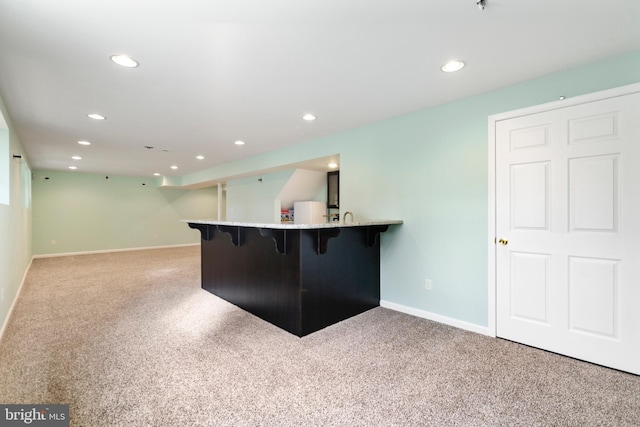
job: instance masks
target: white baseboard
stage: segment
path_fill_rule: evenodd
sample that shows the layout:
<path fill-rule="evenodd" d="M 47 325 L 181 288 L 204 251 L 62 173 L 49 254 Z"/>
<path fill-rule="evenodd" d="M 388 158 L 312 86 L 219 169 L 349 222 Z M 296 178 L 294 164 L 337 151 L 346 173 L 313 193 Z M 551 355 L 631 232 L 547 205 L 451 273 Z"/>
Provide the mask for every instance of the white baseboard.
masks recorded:
<path fill-rule="evenodd" d="M 23 286 L 26 280 L 26 277 L 29 271 L 34 258 L 32 257 L 29 263 L 24 272 L 22 280 L 10 307 L 0 329 L 0 340 L 2 340 L 5 331 L 17 302 L 23 288 Z"/>
<path fill-rule="evenodd" d="M 199 246 L 201 243 L 190 243 L 188 244 L 179 244 L 175 245 L 155 246 L 144 247 L 128 248 L 114 249 L 102 250 L 88 251 L 74 252 L 62 253 L 50 254 L 44 254 L 34 255 L 33 258 L 44 258 L 59 257 L 79 255 L 97 254 L 106 253 L 122 252 L 144 250 L 155 249 L 172 248 L 192 246 Z"/>
<path fill-rule="evenodd" d="M 381 300 L 379 306 L 407 314 L 441 323 L 451 326 L 488 336 L 496 336 L 491 333 L 488 327 L 482 326 L 437 314 L 387 301 Z"/>

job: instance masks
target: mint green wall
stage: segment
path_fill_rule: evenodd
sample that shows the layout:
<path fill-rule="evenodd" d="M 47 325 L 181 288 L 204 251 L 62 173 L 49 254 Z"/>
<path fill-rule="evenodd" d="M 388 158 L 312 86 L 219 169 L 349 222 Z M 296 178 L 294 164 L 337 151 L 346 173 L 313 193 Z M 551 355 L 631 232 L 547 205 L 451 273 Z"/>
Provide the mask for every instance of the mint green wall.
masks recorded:
<path fill-rule="evenodd" d="M 217 218 L 217 187 L 194 190 L 159 188 L 157 180 L 138 177 L 109 176 L 108 181 L 104 175 L 69 172 L 37 170 L 33 182 L 33 250 L 35 255 L 70 253 L 197 243 L 201 240 L 198 232 L 189 228 L 179 219 Z M 56 241 L 55 247 L 51 243 L 52 239 Z"/>
<path fill-rule="evenodd" d="M 4 150 L 0 155 L 1 156 L 9 156 L 9 162 L 5 157 L 1 163 L 3 170 L 2 178 L 0 185 L 8 185 L 9 193 L 9 205 L 0 203 L 0 331 L 5 323 L 11 306 L 16 296 L 32 257 L 31 236 L 32 231 L 31 224 L 32 210 L 28 207 L 30 202 L 27 189 L 23 188 L 22 172 L 24 168 L 28 167 L 28 160 L 20 142 L 14 131 L 2 100 L 0 98 L 0 110 L 9 128 L 0 129 L 0 138 L 4 138 L 4 142 L 9 141 L 8 150 Z M 21 160 L 12 158 L 14 154 L 23 156 Z M 7 169 L 9 182 L 5 181 Z"/>
<path fill-rule="evenodd" d="M 520 84 L 387 120 L 232 163 L 183 177 L 183 185 L 216 180 L 221 177 L 274 167 L 336 153 L 340 154 L 341 211 L 353 211 L 357 219 L 404 219 L 404 225 L 391 227 L 382 237 L 381 296 L 383 300 L 481 326 L 488 325 L 487 243 L 488 201 L 488 115 L 558 100 L 560 96 L 571 97 L 640 81 L 640 53 L 634 53 L 528 81 Z M 424 290 L 424 278 L 433 280 L 433 290 Z"/>

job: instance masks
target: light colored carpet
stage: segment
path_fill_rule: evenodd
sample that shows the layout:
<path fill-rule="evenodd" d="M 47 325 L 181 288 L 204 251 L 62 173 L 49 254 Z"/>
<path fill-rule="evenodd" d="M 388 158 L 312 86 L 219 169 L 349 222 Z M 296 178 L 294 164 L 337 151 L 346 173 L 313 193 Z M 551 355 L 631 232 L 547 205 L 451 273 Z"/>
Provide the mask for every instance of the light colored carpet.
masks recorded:
<path fill-rule="evenodd" d="M 570 359 L 503 340 L 494 339 L 381 308 L 377 308 L 300 339 L 253 316 L 201 289 L 199 246 L 43 259 L 34 261 L 0 347 L 0 403 L 69 403 L 74 426 L 640 426 L 640 377 Z"/>

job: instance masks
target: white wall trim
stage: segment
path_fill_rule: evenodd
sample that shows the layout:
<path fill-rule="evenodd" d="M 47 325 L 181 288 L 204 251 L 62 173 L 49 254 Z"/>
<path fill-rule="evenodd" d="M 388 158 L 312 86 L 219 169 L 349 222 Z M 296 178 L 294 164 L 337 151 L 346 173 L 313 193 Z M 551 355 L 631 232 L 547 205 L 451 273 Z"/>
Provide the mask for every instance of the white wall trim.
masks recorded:
<path fill-rule="evenodd" d="M 180 244 L 174 245 L 156 246 L 129 248 L 102 250 L 89 251 L 75 252 L 52 254 L 44 254 L 34 255 L 33 258 L 46 258 L 59 257 L 81 255 L 97 254 L 106 253 L 123 252 L 155 249 L 172 248 L 192 246 L 199 246 L 201 243 L 190 243 L 188 244 Z"/>
<path fill-rule="evenodd" d="M 22 280 L 10 307 L 4 320 L 2 326 L 0 330 L 0 342 L 4 335 L 6 329 L 11 318 L 12 314 L 22 290 L 25 282 L 26 282 L 26 278 L 29 271 L 34 258 L 32 257 L 29 263 L 24 272 Z"/>
<path fill-rule="evenodd" d="M 574 106 L 581 104 L 627 95 L 640 92 L 640 83 L 633 84 L 591 93 L 566 99 L 493 115 L 488 117 L 488 228 L 488 327 L 489 335 L 497 337 L 496 310 L 497 275 L 496 254 L 496 187 L 496 136 L 495 131 L 497 122 L 518 117 Z"/>
<path fill-rule="evenodd" d="M 406 306 L 383 300 L 380 300 L 380 306 L 389 309 L 433 321 L 480 334 L 490 336 L 496 336 L 491 334 L 489 328 L 475 324 L 444 316 L 434 313 Z"/>
<path fill-rule="evenodd" d="M 488 126 L 488 234 L 487 238 L 488 250 L 487 252 L 488 256 L 488 317 L 487 321 L 490 334 L 495 337 L 497 328 L 496 321 L 496 237 L 496 184 L 495 180 L 496 176 L 496 139 L 495 134 L 497 118 L 494 116 L 490 116 Z"/>

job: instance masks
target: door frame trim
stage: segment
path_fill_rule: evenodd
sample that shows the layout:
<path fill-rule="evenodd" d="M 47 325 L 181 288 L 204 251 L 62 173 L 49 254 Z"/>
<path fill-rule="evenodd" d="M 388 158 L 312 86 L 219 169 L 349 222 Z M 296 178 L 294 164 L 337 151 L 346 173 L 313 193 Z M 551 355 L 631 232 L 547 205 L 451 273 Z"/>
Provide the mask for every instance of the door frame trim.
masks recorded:
<path fill-rule="evenodd" d="M 611 89 L 604 90 L 561 100 L 488 116 L 488 238 L 487 242 L 488 246 L 488 317 L 487 330 L 490 336 L 497 337 L 497 300 L 497 274 L 496 253 L 497 249 L 496 240 L 499 236 L 496 236 L 496 142 L 496 124 L 500 121 L 574 106 L 582 104 L 640 92 L 640 82 Z"/>

